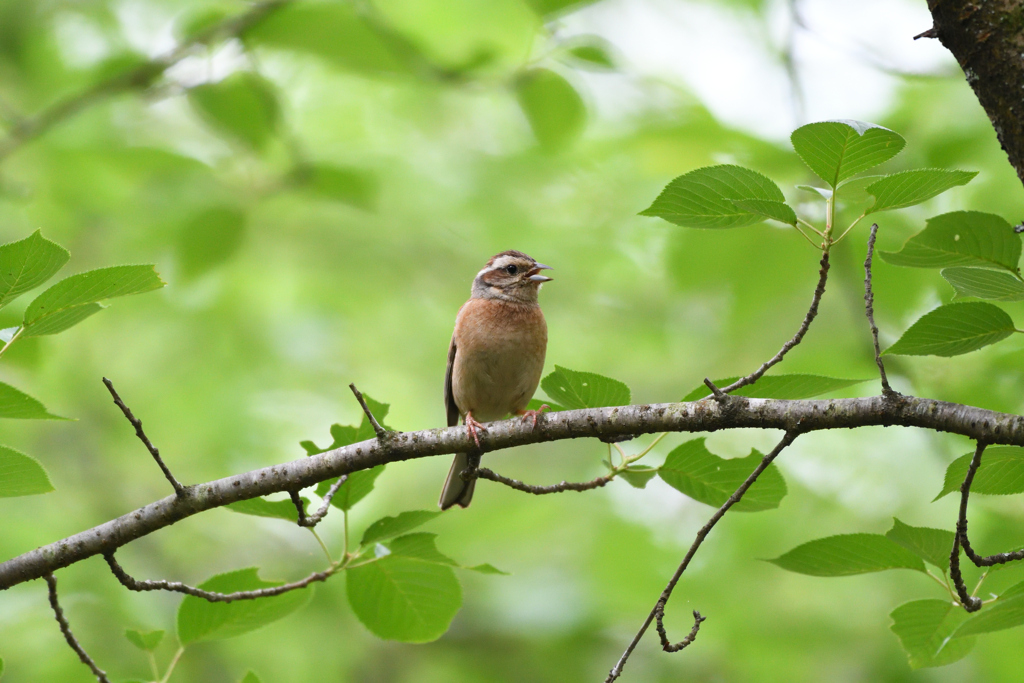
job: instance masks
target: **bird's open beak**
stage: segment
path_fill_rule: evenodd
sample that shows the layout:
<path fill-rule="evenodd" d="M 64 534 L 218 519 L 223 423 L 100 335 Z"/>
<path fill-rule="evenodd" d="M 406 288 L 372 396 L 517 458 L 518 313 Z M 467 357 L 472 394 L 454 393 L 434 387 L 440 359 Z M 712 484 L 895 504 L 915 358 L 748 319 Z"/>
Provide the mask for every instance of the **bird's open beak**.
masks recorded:
<path fill-rule="evenodd" d="M 539 271 L 546 269 L 553 269 L 549 266 L 537 263 L 528 273 L 528 279 L 533 282 L 540 283 L 551 281 L 553 278 L 539 274 Z"/>

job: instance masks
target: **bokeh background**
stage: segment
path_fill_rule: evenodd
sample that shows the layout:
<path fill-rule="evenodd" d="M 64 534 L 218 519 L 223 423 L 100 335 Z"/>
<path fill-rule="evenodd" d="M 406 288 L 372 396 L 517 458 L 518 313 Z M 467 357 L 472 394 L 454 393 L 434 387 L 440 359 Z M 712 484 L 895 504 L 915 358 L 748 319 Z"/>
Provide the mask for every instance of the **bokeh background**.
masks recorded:
<path fill-rule="evenodd" d="M 0 161 L 0 243 L 23 238 L 37 228 L 73 253 L 64 274 L 117 263 L 155 263 L 169 287 L 125 300 L 59 336 L 25 340 L 0 359 L 0 377 L 76 422 L 4 421 L 1 441 L 43 461 L 57 490 L 39 497 L 0 500 L 0 557 L 6 559 L 110 519 L 167 494 L 167 485 L 99 382 L 110 376 L 181 480 L 190 484 L 301 457 L 303 438 L 327 444 L 330 424 L 359 421 L 348 383 L 391 405 L 388 423 L 405 431 L 444 425 L 441 389 L 451 325 L 478 268 L 497 251 L 518 248 L 556 269 L 540 296 L 551 329 L 547 363 L 609 375 L 630 384 L 635 402 L 677 401 L 706 377 L 746 373 L 777 350 L 802 319 L 816 279 L 818 254 L 792 230 L 762 225 L 728 231 L 690 231 L 639 215 L 670 178 L 703 165 L 736 162 L 772 176 L 807 216 L 822 209 L 793 186 L 814 180 L 788 145 L 788 133 L 801 122 L 852 117 L 890 126 L 909 141 L 887 170 L 926 166 L 979 170 L 978 179 L 925 204 L 880 218 L 879 248 L 894 249 L 938 212 L 971 207 L 1019 221 L 1020 186 L 959 69 L 936 41 L 911 41 L 931 23 L 923 0 L 604 0 L 594 3 L 551 0 L 371 0 L 327 5 L 350 20 L 348 33 L 270 31 L 200 49 L 150 86 L 96 103 Z M 343 576 L 321 587 L 305 609 L 256 633 L 190 647 L 171 681 L 235 682 L 251 667 L 267 682 L 603 681 L 711 510 L 655 479 L 643 491 L 619 482 L 599 491 L 536 498 L 483 482 L 470 510 L 449 512 L 431 524 L 441 550 L 467 565 L 490 561 L 511 576 L 461 575 L 465 603 L 446 636 L 425 646 L 380 641 L 361 626 L 347 605 Z M 943 597 L 938 587 L 911 571 L 826 580 L 787 573 L 763 561 L 815 537 L 888 530 L 894 515 L 914 525 L 953 528 L 954 497 L 932 503 L 947 463 L 970 448 L 963 439 L 906 429 L 866 429 L 805 436 L 778 462 L 791 491 L 777 511 L 728 516 L 707 542 L 668 604 L 670 633 L 682 638 L 696 608 L 708 617 L 694 648 L 664 655 L 649 634 L 628 665 L 623 681 L 1009 681 L 1019 676 L 1020 630 L 983 637 L 971 657 L 943 669 L 910 671 L 887 614 L 910 599 Z M 246 3 L 173 0 L 0 0 L 0 116 L 5 127 L 119 70 L 165 52 L 213 17 L 246 11 Z M 135 576 L 197 582 L 219 572 L 258 564 L 264 576 L 294 580 L 323 563 L 313 537 L 291 525 L 216 509 L 132 544 L 119 555 Z M 148 676 L 146 658 L 123 638 L 124 628 L 173 630 L 178 596 L 126 592 L 97 558 L 59 572 L 64 603 L 81 642 L 116 681 Z M 875 374 L 862 299 L 865 224 L 835 249 L 833 273 L 819 319 L 784 365 L 787 370 L 871 379 Z M 956 359 L 894 358 L 889 363 L 898 390 L 1020 413 L 1024 344 L 1013 339 Z M 60 637 L 39 581 L 0 594 L 0 649 L 10 681 L 88 681 L 91 677 Z M 448 457 L 391 465 L 352 515 L 354 534 L 381 515 L 435 507 Z M 876 311 L 884 342 L 891 343 L 916 317 L 954 294 L 936 273 L 881 264 L 876 268 Z M 582 441 L 528 447 L 487 456 L 496 471 L 537 484 L 600 474 L 605 445 Z M 203 87 L 240 73 L 260 75 L 274 99 L 263 132 L 234 138 L 201 110 Z M 978 497 L 972 522 L 982 548 L 1012 539 L 1024 516 L 1021 500 Z M 550 102 L 523 94 L 528 69 L 557 72 L 581 98 L 566 120 L 564 89 Z M 778 434 L 747 431 L 710 435 L 709 447 L 727 458 L 769 448 Z M 334 514 L 319 528 L 336 554 L 341 546 L 341 515 Z M 587 63 L 570 50 L 598 45 L 612 64 Z M 672 434 L 649 455 L 652 465 L 689 436 Z M 27 299 L 0 312 L 0 328 L 16 324 Z M 1023 578 L 1013 568 L 990 582 L 992 588 Z M 175 650 L 170 638 L 156 654 L 163 663 Z"/>

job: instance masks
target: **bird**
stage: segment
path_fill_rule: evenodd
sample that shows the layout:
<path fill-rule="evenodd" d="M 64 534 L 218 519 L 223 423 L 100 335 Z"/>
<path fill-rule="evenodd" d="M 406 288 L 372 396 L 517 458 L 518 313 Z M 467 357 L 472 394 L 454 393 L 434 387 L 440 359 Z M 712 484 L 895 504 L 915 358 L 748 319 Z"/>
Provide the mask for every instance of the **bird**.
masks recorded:
<path fill-rule="evenodd" d="M 461 417 L 476 445 L 480 445 L 478 432 L 487 430 L 481 423 L 502 419 L 511 413 L 532 420 L 535 429 L 538 414 L 548 407 L 544 404 L 537 410 L 525 410 L 539 383 L 544 364 L 547 342 L 547 325 L 538 302 L 540 285 L 553 279 L 540 273 L 551 268 L 518 251 L 510 250 L 494 255 L 473 279 L 470 298 L 459 310 L 449 348 L 444 387 L 444 399 L 448 426 L 456 426 Z M 463 472 L 476 466 L 479 460 L 468 453 L 458 453 L 455 457 L 440 497 L 439 506 L 443 511 L 455 505 L 468 508 L 474 492 L 476 478 L 464 478 Z"/>

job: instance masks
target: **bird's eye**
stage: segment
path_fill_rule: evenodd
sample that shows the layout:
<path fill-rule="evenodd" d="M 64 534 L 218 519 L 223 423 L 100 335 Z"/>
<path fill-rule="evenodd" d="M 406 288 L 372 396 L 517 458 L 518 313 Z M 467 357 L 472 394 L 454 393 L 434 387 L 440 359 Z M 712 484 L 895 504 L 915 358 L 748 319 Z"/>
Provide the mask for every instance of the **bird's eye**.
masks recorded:
<path fill-rule="evenodd" d="M 506 272 L 511 275 L 515 275 L 518 271 L 518 270 L 517 266 L 513 264 L 514 265 L 510 265 L 505 268 Z"/>

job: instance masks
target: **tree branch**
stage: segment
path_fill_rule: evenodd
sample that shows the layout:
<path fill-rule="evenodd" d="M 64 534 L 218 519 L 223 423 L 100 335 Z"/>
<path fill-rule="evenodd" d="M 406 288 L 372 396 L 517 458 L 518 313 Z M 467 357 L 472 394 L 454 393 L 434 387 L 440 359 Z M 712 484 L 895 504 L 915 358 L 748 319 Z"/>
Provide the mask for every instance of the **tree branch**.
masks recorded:
<path fill-rule="evenodd" d="M 52 573 L 44 576 L 48 585 L 49 601 L 61 630 L 68 644 L 76 653 L 82 662 L 87 665 L 100 683 L 110 683 L 109 679 L 104 671 L 100 669 L 79 643 L 71 631 L 69 624 L 58 601 L 57 582 Z"/>
<path fill-rule="evenodd" d="M 879 331 L 875 323 L 873 305 L 874 301 L 872 287 L 872 267 L 873 253 L 878 227 L 876 222 L 871 227 L 867 247 L 867 254 L 865 262 L 865 297 L 866 314 L 872 335 L 875 359 L 880 373 L 883 395 L 891 397 L 899 396 L 899 393 L 894 391 L 889 384 L 881 354 L 878 336 Z"/>
<path fill-rule="evenodd" d="M 329 510 L 331 501 L 339 489 L 348 480 L 348 474 L 340 476 L 337 481 L 332 484 L 323 498 L 321 507 L 312 515 L 307 516 L 302 500 L 297 490 L 289 491 L 290 497 L 297 510 L 298 517 L 297 524 L 302 527 L 313 528 L 325 517 Z"/>
<path fill-rule="evenodd" d="M 985 557 L 978 555 L 971 546 L 968 537 L 968 523 L 967 516 L 968 500 L 972 483 L 976 473 L 981 463 L 982 456 L 986 446 L 985 442 L 979 442 L 974 456 L 971 461 L 963 482 L 960 487 L 961 497 L 958 520 L 956 528 L 956 540 L 963 548 L 965 553 L 977 567 L 990 567 L 996 565 L 1024 559 L 1024 550 L 996 554 Z"/>
<path fill-rule="evenodd" d="M 540 495 L 570 491 L 582 492 L 602 487 L 614 479 L 614 475 L 606 475 L 587 482 L 575 483 L 563 481 L 558 484 L 546 486 L 529 485 L 517 480 L 500 475 L 487 468 L 477 468 L 474 476 L 503 484 L 517 490 L 536 495 Z"/>
<path fill-rule="evenodd" d="M 363 410 L 378 439 L 383 439 L 387 437 L 388 431 L 380 425 L 367 404 L 361 392 L 356 387 L 354 383 L 350 383 L 349 387 Z"/>
<path fill-rule="evenodd" d="M 518 418 L 490 423 L 480 437 L 483 450 L 491 451 L 534 443 L 577 438 L 595 438 L 663 432 L 704 432 L 737 428 L 753 428 L 809 431 L 870 426 L 907 426 L 954 433 L 989 443 L 1024 446 L 1024 417 L 935 400 L 907 396 L 897 403 L 880 396 L 865 398 L 797 401 L 732 397 L 724 406 L 711 399 L 692 402 L 625 406 L 549 413 L 536 427 Z M 475 450 L 475 445 L 464 426 L 392 434 L 386 442 L 374 439 L 281 464 L 185 488 L 182 496 L 169 496 L 91 529 L 0 563 L 0 590 L 37 578 L 92 556 L 109 553 L 126 544 L 193 515 L 237 501 L 275 493 L 298 490 L 335 477 L 386 463 Z"/>

